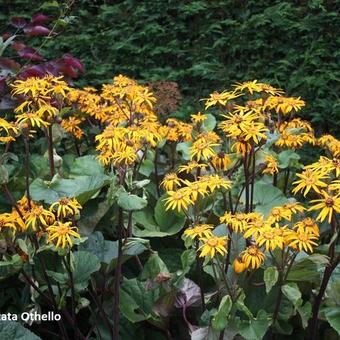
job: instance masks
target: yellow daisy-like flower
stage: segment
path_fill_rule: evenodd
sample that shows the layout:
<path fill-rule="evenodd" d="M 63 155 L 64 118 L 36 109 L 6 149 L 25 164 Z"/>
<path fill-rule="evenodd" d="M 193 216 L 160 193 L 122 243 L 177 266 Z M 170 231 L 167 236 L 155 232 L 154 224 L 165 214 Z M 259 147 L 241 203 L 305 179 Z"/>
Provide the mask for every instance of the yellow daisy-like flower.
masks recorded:
<path fill-rule="evenodd" d="M 262 139 L 266 141 L 267 137 L 264 133 L 269 131 L 264 124 L 260 123 L 252 123 L 254 124 L 245 125 L 242 129 L 243 133 L 242 136 L 246 142 L 250 142 L 252 140 L 254 144 L 259 144 L 259 143 Z"/>
<path fill-rule="evenodd" d="M 231 158 L 226 154 L 222 152 L 221 152 L 214 156 L 210 160 L 215 170 L 223 170 L 223 171 L 227 170 L 232 162 Z"/>
<path fill-rule="evenodd" d="M 250 221 L 243 227 L 244 229 L 244 238 L 248 238 L 252 237 L 256 238 L 259 234 L 261 229 L 264 227 L 265 223 L 265 222 L 263 219 L 263 217 L 261 217 L 254 220 Z"/>
<path fill-rule="evenodd" d="M 191 182 L 186 180 L 186 181 L 183 182 L 188 186 L 186 188 L 193 202 L 195 202 L 199 196 L 199 195 L 203 196 L 207 194 L 208 193 L 207 188 L 207 183 L 199 181 Z"/>
<path fill-rule="evenodd" d="M 49 221 L 53 220 L 54 219 L 54 215 L 49 211 L 44 209 L 43 206 L 34 205 L 30 210 L 26 212 L 24 216 L 26 229 L 31 228 L 35 231 L 36 230 L 40 227 L 44 226 L 45 227 L 49 225 Z"/>
<path fill-rule="evenodd" d="M 278 164 L 277 160 L 274 156 L 270 155 L 266 155 L 265 157 L 265 161 L 266 167 L 262 172 L 264 174 L 269 174 L 273 175 L 279 172 L 278 168 Z"/>
<path fill-rule="evenodd" d="M 318 238 L 314 233 L 310 233 L 306 231 L 298 230 L 296 231 L 291 231 L 285 238 L 285 240 L 288 244 L 288 246 L 295 250 L 299 250 L 300 252 L 304 250 L 306 252 L 313 252 L 313 246 L 317 246 L 318 244 L 314 241 L 318 239 Z"/>
<path fill-rule="evenodd" d="M 52 204 L 51 205 L 49 209 L 51 211 L 56 211 L 58 218 L 63 218 L 77 215 L 80 211 L 82 208 L 77 199 L 73 198 L 69 198 L 63 197 L 57 201 Z"/>
<path fill-rule="evenodd" d="M 294 182 L 292 184 L 297 186 L 292 190 L 293 194 L 296 194 L 299 190 L 304 191 L 303 195 L 306 196 L 311 189 L 320 194 L 321 192 L 320 188 L 325 187 L 328 185 L 320 180 L 327 178 L 326 174 L 318 171 L 313 171 L 309 169 L 304 170 L 301 174 L 297 174 L 297 176 L 301 179 Z"/>
<path fill-rule="evenodd" d="M 221 216 L 220 218 L 220 222 L 223 223 L 224 223 L 231 227 L 234 232 L 242 232 L 247 225 L 248 221 L 247 220 L 247 214 L 241 213 L 237 213 L 234 215 L 228 212 Z"/>
<path fill-rule="evenodd" d="M 223 188 L 227 190 L 231 188 L 231 181 L 225 178 L 221 177 L 217 175 L 205 175 L 207 176 L 203 176 L 199 177 L 199 181 L 205 182 L 207 186 L 207 187 L 212 193 L 215 189 L 216 190 Z"/>
<path fill-rule="evenodd" d="M 3 230 L 8 229 L 12 230 L 13 233 L 15 233 L 17 228 L 16 229 L 15 219 L 13 219 L 13 215 L 9 213 L 3 213 L 1 214 L 0 215 L 0 232 L 5 231 Z"/>
<path fill-rule="evenodd" d="M 208 117 L 200 112 L 196 113 L 198 114 L 192 114 L 191 116 L 191 120 L 192 122 L 198 124 L 196 123 L 201 123 L 205 121 Z"/>
<path fill-rule="evenodd" d="M 271 210 L 267 219 L 269 223 L 272 223 L 281 221 L 283 219 L 290 221 L 292 216 L 292 212 L 290 209 L 282 207 L 278 206 L 280 207 L 273 207 Z"/>
<path fill-rule="evenodd" d="M 259 233 L 255 240 L 257 245 L 259 246 L 263 246 L 264 244 L 266 251 L 267 251 L 271 250 L 272 252 L 278 246 L 281 250 L 283 247 L 283 239 L 281 235 L 278 235 L 277 231 L 273 229 L 275 229 L 268 225 L 265 226 L 259 230 Z"/>
<path fill-rule="evenodd" d="M 207 167 L 207 165 L 202 163 L 202 164 L 199 163 L 195 161 L 191 161 L 185 165 L 181 165 L 178 170 L 179 174 L 180 173 L 184 172 L 188 174 L 189 173 L 193 171 L 198 169 L 203 170 L 205 170 Z"/>
<path fill-rule="evenodd" d="M 27 123 L 28 125 L 32 127 L 36 127 L 40 128 L 41 126 L 46 127 L 50 124 L 49 123 L 40 118 L 37 114 L 31 112 L 29 113 L 25 113 L 17 115 L 16 116 L 16 122 L 19 124 Z"/>
<path fill-rule="evenodd" d="M 137 155 L 135 150 L 131 147 L 128 146 L 124 147 L 120 147 L 120 150 L 113 153 L 112 159 L 115 166 L 131 166 L 135 163 L 137 159 Z"/>
<path fill-rule="evenodd" d="M 322 198 L 320 199 L 313 200 L 309 201 L 316 204 L 314 205 L 308 209 L 308 211 L 321 210 L 317 218 L 317 221 L 319 221 L 323 222 L 327 217 L 328 215 L 328 223 L 331 223 L 334 213 L 340 213 L 340 194 L 334 195 L 330 194 L 323 190 L 321 193 Z"/>
<path fill-rule="evenodd" d="M 306 208 L 302 206 L 299 202 L 290 202 L 283 205 L 283 208 L 286 209 L 290 210 L 293 214 L 302 213 L 307 209 Z"/>
<path fill-rule="evenodd" d="M 227 253 L 226 243 L 227 237 L 220 237 L 213 236 L 206 238 L 202 238 L 201 240 L 204 244 L 197 250 L 200 251 L 200 257 L 208 256 L 212 258 L 218 253 L 223 256 Z"/>
<path fill-rule="evenodd" d="M 261 266 L 265 259 L 265 256 L 261 250 L 256 245 L 252 245 L 248 247 L 240 254 L 243 263 L 245 263 L 246 268 L 249 269 L 257 269 Z"/>
<path fill-rule="evenodd" d="M 48 242 L 50 243 L 54 243 L 57 248 L 59 247 L 64 248 L 67 246 L 71 247 L 73 246 L 73 242 L 72 237 L 80 238 L 80 236 L 76 227 L 72 226 L 72 222 L 67 222 L 63 223 L 59 221 L 56 221 L 55 224 L 47 228 L 46 229 L 48 233 Z"/>
<path fill-rule="evenodd" d="M 61 125 L 66 131 L 78 139 L 80 140 L 84 133 L 79 127 L 79 126 L 82 122 L 82 120 L 75 117 L 70 117 L 66 119 L 64 119 L 62 120 Z"/>
<path fill-rule="evenodd" d="M 317 224 L 313 218 L 307 217 L 300 221 L 296 223 L 295 223 L 293 228 L 298 230 L 299 231 L 308 232 L 306 233 L 311 233 L 319 237 L 319 228 Z"/>
<path fill-rule="evenodd" d="M 180 187 L 181 185 L 182 180 L 179 178 L 178 177 L 176 173 L 171 172 L 171 173 L 166 174 L 162 182 L 161 181 L 161 186 L 167 191 L 173 191 L 175 187 Z"/>
<path fill-rule="evenodd" d="M 332 181 L 328 187 L 331 191 L 336 191 L 340 192 L 340 180 L 335 180 L 333 181 Z"/>
<path fill-rule="evenodd" d="M 206 160 L 210 158 L 216 154 L 216 153 L 213 148 L 214 147 L 219 146 L 219 144 L 209 141 L 202 137 L 195 141 L 189 150 L 191 159 L 195 158 L 198 161 L 202 160 Z"/>
<path fill-rule="evenodd" d="M 192 228 L 184 230 L 184 235 L 189 237 L 194 240 L 194 239 L 199 238 L 199 239 L 204 238 L 210 238 L 213 236 L 212 231 L 212 230 L 214 227 L 213 225 L 209 224 L 197 224 L 192 227 Z"/>
<path fill-rule="evenodd" d="M 225 91 L 221 93 L 215 92 L 214 91 L 211 95 L 210 93 L 210 97 L 206 99 L 205 109 L 207 109 L 212 106 L 214 106 L 218 104 L 223 106 L 227 104 L 227 102 L 238 97 L 239 95 L 238 93 L 238 95 L 233 92 L 229 92 Z"/>
<path fill-rule="evenodd" d="M 189 205 L 195 203 L 191 200 L 190 196 L 190 192 L 186 189 L 188 188 L 182 188 L 176 191 L 168 191 L 167 193 L 169 197 L 163 200 L 165 201 L 166 210 L 173 209 L 171 210 L 175 210 L 177 209 L 179 213 L 182 210 L 187 210 Z"/>

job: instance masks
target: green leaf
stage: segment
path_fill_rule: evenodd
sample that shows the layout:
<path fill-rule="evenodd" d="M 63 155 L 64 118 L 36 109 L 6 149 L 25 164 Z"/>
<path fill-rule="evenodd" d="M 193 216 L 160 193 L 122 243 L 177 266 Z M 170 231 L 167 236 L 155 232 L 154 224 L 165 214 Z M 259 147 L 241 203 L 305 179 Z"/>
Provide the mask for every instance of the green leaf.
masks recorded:
<path fill-rule="evenodd" d="M 298 306 L 301 298 L 301 293 L 296 283 L 290 283 L 282 286 L 281 289 L 283 293 L 288 299 L 288 300 L 292 302 L 294 306 Z"/>
<path fill-rule="evenodd" d="M 0 279 L 4 279 L 13 275 L 17 273 L 21 270 L 23 263 L 19 255 L 17 254 L 16 254 L 12 256 L 7 256 L 3 258 L 0 262 Z"/>
<path fill-rule="evenodd" d="M 270 320 L 267 313 L 263 310 L 260 310 L 255 318 L 248 321 L 242 320 L 239 325 L 239 331 L 240 335 L 241 335 L 248 340 L 262 340 L 270 324 Z"/>
<path fill-rule="evenodd" d="M 88 156 L 79 157 L 75 159 L 70 169 L 70 174 L 73 176 L 92 176 L 97 175 L 104 174 L 104 169 L 102 165 L 97 161 L 96 156 L 92 155 L 86 155 Z"/>
<path fill-rule="evenodd" d="M 161 258 L 159 257 L 157 252 L 156 252 L 152 254 L 151 255 L 148 260 L 144 266 L 143 272 L 141 274 L 141 279 L 144 280 L 149 279 L 153 279 L 160 273 L 170 274 L 169 273 L 169 271 L 167 267 Z"/>
<path fill-rule="evenodd" d="M 305 304 L 299 307 L 297 307 L 297 310 L 301 318 L 303 328 L 305 329 L 308 325 L 308 320 L 310 319 L 312 312 L 312 306 L 310 302 L 308 300 Z M 301 302 L 302 304 L 302 301 Z"/>
<path fill-rule="evenodd" d="M 79 249 L 90 253 L 97 257 L 100 262 L 108 264 L 112 264 L 110 263 L 118 258 L 118 241 L 113 241 L 105 240 L 102 233 L 98 231 L 96 231 L 88 237 L 87 241 L 80 245 Z M 131 257 L 140 254 L 149 248 L 149 241 L 147 240 L 132 238 L 128 238 L 123 248 L 123 261 L 125 261 Z"/>
<path fill-rule="evenodd" d="M 175 234 L 179 232 L 183 227 L 185 223 L 185 216 L 181 215 L 174 211 L 165 211 L 164 201 L 163 201 L 166 196 L 165 194 L 158 199 L 154 212 L 148 208 L 141 211 L 134 213 L 133 218 L 134 219 L 133 232 L 134 235 L 140 237 L 161 237 L 170 236 Z"/>
<path fill-rule="evenodd" d="M 183 143 L 178 143 L 176 147 L 176 151 L 181 153 L 182 155 L 183 160 L 190 160 L 190 154 L 189 149 L 192 145 L 192 142 L 181 142 Z"/>
<path fill-rule="evenodd" d="M 153 306 L 156 299 L 155 293 L 151 290 L 147 290 L 144 283 L 139 281 L 135 278 L 131 280 L 124 278 L 123 282 L 121 286 L 120 295 L 120 310 L 122 314 L 126 318 L 132 323 L 139 322 L 150 318 Z"/>
<path fill-rule="evenodd" d="M 213 131 L 216 126 L 216 118 L 211 114 L 204 114 L 208 117 L 207 118 L 202 124 L 204 129 L 208 131 Z"/>
<path fill-rule="evenodd" d="M 262 180 L 260 180 L 254 184 L 254 202 L 256 205 L 256 211 L 261 213 L 266 216 L 267 216 L 272 208 L 276 206 L 280 206 L 287 202 L 288 200 L 284 195 L 281 190 L 271 184 L 266 182 Z"/>
<path fill-rule="evenodd" d="M 221 331 L 226 328 L 228 322 L 228 318 L 230 311 L 232 307 L 232 303 L 231 299 L 229 295 L 223 297 L 221 301 L 217 312 L 213 318 L 212 321 L 212 326 L 214 330 Z"/>
<path fill-rule="evenodd" d="M 268 267 L 264 272 L 264 279 L 266 287 L 266 293 L 268 294 L 277 281 L 278 279 L 278 272 L 276 267 Z"/>
<path fill-rule="evenodd" d="M 12 321 L 0 321 L 0 339 L 13 340 L 41 340 L 41 338 L 36 335 L 32 332 L 23 326 L 18 322 Z"/>
<path fill-rule="evenodd" d="M 118 190 L 116 194 L 117 198 L 117 204 L 123 209 L 128 211 L 139 210 L 143 209 L 147 204 L 147 200 L 136 195 L 132 194 L 129 193 L 124 190 Z"/>
<path fill-rule="evenodd" d="M 73 253 L 74 257 L 74 265 L 73 278 L 75 286 L 79 291 L 87 287 L 88 281 L 92 273 L 97 272 L 100 268 L 100 262 L 98 258 L 90 253 L 86 251 L 78 251 Z"/>
<path fill-rule="evenodd" d="M 180 230 L 181 230 L 185 223 L 185 216 L 181 215 L 178 214 L 178 213 L 171 210 L 166 210 L 164 200 L 167 196 L 168 195 L 162 195 L 157 202 L 155 209 L 154 215 L 156 223 L 159 225 L 161 230 L 169 235 L 172 235 L 176 233 Z"/>
<path fill-rule="evenodd" d="M 301 167 L 299 162 L 300 158 L 300 157 L 295 151 L 291 150 L 285 150 L 278 154 L 278 156 L 279 168 L 283 169 L 295 167 L 295 168 L 299 168 Z"/>
<path fill-rule="evenodd" d="M 333 329 L 340 335 L 340 308 L 338 307 L 329 307 L 324 309 L 324 313 L 327 320 Z"/>

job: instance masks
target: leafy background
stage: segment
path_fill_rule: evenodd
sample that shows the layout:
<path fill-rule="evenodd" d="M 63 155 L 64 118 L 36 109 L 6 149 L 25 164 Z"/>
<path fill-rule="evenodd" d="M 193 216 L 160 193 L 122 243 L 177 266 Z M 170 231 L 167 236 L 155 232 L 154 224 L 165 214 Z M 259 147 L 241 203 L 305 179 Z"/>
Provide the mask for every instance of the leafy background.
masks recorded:
<path fill-rule="evenodd" d="M 196 98 L 204 97 L 213 90 L 229 88 L 232 82 L 257 79 L 285 88 L 288 94 L 302 96 L 308 104 L 303 114 L 313 122 L 319 133 L 332 133 L 339 137 L 340 132 L 339 93 L 339 81 L 340 75 L 339 54 L 340 0 L 265 1 L 205 0 L 166 0 L 140 1 L 80 0 L 75 2 L 67 16 L 59 22 L 63 33 L 44 44 L 43 55 L 50 59 L 69 51 L 84 63 L 87 72 L 77 81 L 78 85 L 98 85 L 109 81 L 114 74 L 122 73 L 137 79 L 147 81 L 166 80 L 178 82 L 184 100 L 176 115 L 185 116 L 192 111 L 202 108 Z M 38 11 L 58 15 L 60 4 L 56 1 L 0 0 L 0 25 L 3 31 L 9 28 L 8 19 L 12 16 L 28 16 Z"/>

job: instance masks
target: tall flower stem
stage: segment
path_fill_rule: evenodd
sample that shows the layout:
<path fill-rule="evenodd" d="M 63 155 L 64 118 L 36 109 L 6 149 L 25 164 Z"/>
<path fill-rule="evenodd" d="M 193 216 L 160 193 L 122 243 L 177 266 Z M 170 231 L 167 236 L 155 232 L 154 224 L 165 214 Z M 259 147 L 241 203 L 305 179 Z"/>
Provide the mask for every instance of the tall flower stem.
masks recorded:
<path fill-rule="evenodd" d="M 30 167 L 30 157 L 29 142 L 29 138 L 28 136 L 24 136 L 25 155 L 25 178 L 26 194 L 29 208 L 31 208 L 31 203 L 29 185 Z"/>
<path fill-rule="evenodd" d="M 335 247 L 337 242 L 334 240 L 330 246 L 327 254 L 330 260 L 329 265 L 325 268 L 318 295 L 316 297 L 313 304 L 312 311 L 312 317 L 309 323 L 309 340 L 317 340 L 318 322 L 318 316 L 323 297 L 325 293 L 328 283 L 333 272 L 340 262 L 340 253 L 335 259 Z M 336 232 L 337 220 L 335 215 L 333 215 L 331 235 L 335 235 Z"/>
<path fill-rule="evenodd" d="M 198 281 L 200 289 L 201 302 L 202 306 L 202 311 L 204 311 L 206 309 L 204 296 L 203 285 L 203 271 L 202 260 L 199 256 L 198 251 L 199 245 L 199 241 L 197 240 L 195 241 L 196 251 L 196 267 L 198 274 Z"/>
<path fill-rule="evenodd" d="M 52 125 L 49 125 L 47 129 L 46 138 L 47 136 L 48 147 L 48 151 L 49 161 L 50 171 L 51 177 L 53 177 L 55 173 L 55 169 L 53 153 L 53 140 L 52 129 Z"/>

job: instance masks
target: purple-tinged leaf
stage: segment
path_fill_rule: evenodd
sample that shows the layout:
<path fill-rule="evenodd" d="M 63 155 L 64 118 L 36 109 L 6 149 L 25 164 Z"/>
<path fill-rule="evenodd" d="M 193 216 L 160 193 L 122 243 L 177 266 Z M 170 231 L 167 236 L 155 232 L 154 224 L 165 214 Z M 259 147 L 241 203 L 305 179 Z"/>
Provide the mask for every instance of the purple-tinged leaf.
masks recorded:
<path fill-rule="evenodd" d="M 26 46 L 23 42 L 15 41 L 14 41 L 12 45 L 11 45 L 13 49 L 16 49 L 14 50 L 19 51 L 25 48 Z"/>
<path fill-rule="evenodd" d="M 42 56 L 33 48 L 29 47 L 25 47 L 17 52 L 19 56 L 23 58 L 32 60 L 33 61 L 42 61 L 44 60 L 43 56 Z"/>
<path fill-rule="evenodd" d="M 66 76 L 73 78 L 75 78 L 77 77 L 77 73 L 75 69 L 71 66 L 64 65 L 60 65 L 59 70 L 59 72 Z"/>
<path fill-rule="evenodd" d="M 27 24 L 27 23 L 25 19 L 20 17 L 12 17 L 10 21 L 10 24 L 15 27 L 19 29 L 20 29 L 26 26 Z"/>
<path fill-rule="evenodd" d="M 175 306 L 178 308 L 186 308 L 190 306 L 196 306 L 200 304 L 201 298 L 200 291 L 200 287 L 191 280 L 185 278 L 181 287 L 180 288 L 178 293 L 176 297 Z"/>
<path fill-rule="evenodd" d="M 30 25 L 32 24 L 28 25 L 24 28 L 24 33 L 28 36 L 44 36 L 49 34 L 50 32 L 50 31 L 47 27 L 39 25 Z"/>
<path fill-rule="evenodd" d="M 21 65 L 17 62 L 10 58 L 4 57 L 0 57 L 0 68 L 6 70 L 14 71 L 20 69 Z"/>
<path fill-rule="evenodd" d="M 36 25 L 36 24 L 40 24 L 39 25 L 51 20 L 52 19 L 48 16 L 42 13 L 37 13 L 32 16 L 31 22 Z"/>
<path fill-rule="evenodd" d="M 22 79 L 26 79 L 30 77 L 43 77 L 47 74 L 43 65 L 35 65 L 27 68 L 22 72 L 20 74 L 19 78 Z"/>
<path fill-rule="evenodd" d="M 84 68 L 82 64 L 79 59 L 74 57 L 70 54 L 66 54 L 64 55 L 63 55 L 62 59 L 65 63 L 66 64 L 81 71 L 82 73 L 84 72 Z"/>

